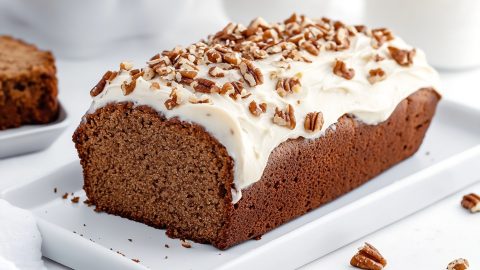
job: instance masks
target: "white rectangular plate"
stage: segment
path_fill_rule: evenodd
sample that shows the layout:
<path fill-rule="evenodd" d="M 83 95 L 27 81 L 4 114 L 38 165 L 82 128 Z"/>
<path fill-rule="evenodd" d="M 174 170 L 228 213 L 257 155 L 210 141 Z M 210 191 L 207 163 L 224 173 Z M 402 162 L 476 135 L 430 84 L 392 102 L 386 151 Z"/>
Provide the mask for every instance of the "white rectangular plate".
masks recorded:
<path fill-rule="evenodd" d="M 480 162 L 480 112 L 444 100 L 440 103 L 433 123 L 420 150 L 411 158 L 392 168 L 359 188 L 324 206 L 277 228 L 263 236 L 261 240 L 245 242 L 226 251 L 220 251 L 208 245 L 195 244 L 189 249 L 182 247 L 179 240 L 167 238 L 164 230 L 155 229 L 145 225 L 115 216 L 96 212 L 81 202 L 75 204 L 60 197 L 66 192 L 74 192 L 82 201 L 86 198 L 82 188 L 82 175 L 80 165 L 76 162 L 66 166 L 55 172 L 25 185 L 7 190 L 0 195 L 15 205 L 32 211 L 38 219 L 40 230 L 44 239 L 42 250 L 45 256 L 75 269 L 179 269 L 291 269 L 303 265 L 361 237 L 417 211 L 475 182 Z M 139 259 L 140 263 L 132 262 L 132 258 Z M 56 186 L 58 193 L 52 192 Z"/>
<path fill-rule="evenodd" d="M 39 151 L 48 148 L 68 126 L 69 123 L 66 112 L 63 107 L 59 103 L 59 116 L 54 122 L 46 124 L 32 125 L 26 125 L 16 128 L 8 129 L 0 131 L 0 159 L 12 156 L 24 154 Z"/>

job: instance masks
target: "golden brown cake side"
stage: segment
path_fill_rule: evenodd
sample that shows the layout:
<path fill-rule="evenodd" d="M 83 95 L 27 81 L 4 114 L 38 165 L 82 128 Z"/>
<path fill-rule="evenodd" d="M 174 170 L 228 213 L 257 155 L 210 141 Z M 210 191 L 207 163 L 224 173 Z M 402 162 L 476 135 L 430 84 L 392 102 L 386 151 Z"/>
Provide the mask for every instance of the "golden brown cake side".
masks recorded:
<path fill-rule="evenodd" d="M 57 118 L 58 112 L 56 69 L 53 56 L 50 52 L 38 50 L 35 46 L 25 43 L 22 41 L 5 36 L 0 36 L 0 130 L 16 127 L 26 124 L 40 124 L 52 122 Z"/>
<path fill-rule="evenodd" d="M 432 118 L 440 97 L 433 89 L 423 89 L 416 92 L 400 103 L 388 120 L 377 125 L 366 125 L 348 116 L 343 116 L 336 125 L 335 130 L 329 129 L 324 136 L 316 139 L 291 139 L 279 145 L 270 155 L 267 166 L 260 180 L 242 191 L 243 195 L 238 203 L 233 205 L 230 191 L 233 181 L 233 161 L 223 146 L 200 126 L 173 119 L 167 120 L 156 111 L 145 106 L 133 107 L 132 103 L 120 103 L 107 105 L 86 116 L 85 120 L 76 131 L 73 137 L 83 168 L 85 182 L 84 187 L 89 199 L 99 210 L 142 222 L 155 227 L 166 228 L 168 236 L 188 239 L 211 244 L 221 249 L 225 249 L 248 239 L 256 238 L 286 222 L 322 205 L 342 195 L 366 182 L 386 169 L 414 154 L 420 145 Z"/>

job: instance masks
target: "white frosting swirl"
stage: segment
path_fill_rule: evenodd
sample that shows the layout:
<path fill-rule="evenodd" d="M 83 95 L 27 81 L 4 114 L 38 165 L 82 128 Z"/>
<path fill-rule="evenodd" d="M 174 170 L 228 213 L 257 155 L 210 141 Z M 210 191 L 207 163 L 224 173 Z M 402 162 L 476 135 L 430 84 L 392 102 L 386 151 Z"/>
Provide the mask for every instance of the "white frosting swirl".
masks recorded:
<path fill-rule="evenodd" d="M 389 55 L 387 46 L 393 46 L 404 49 L 411 49 L 400 38 L 384 43 L 378 50 L 371 47 L 372 39 L 365 35 L 357 35 L 351 39 L 351 45 L 349 49 L 337 52 L 333 51 L 323 51 L 316 57 L 309 55 L 312 63 L 290 61 L 291 69 L 285 71 L 282 76 L 293 76 L 298 73 L 302 74 L 301 82 L 302 87 L 300 92 L 281 97 L 275 90 L 277 79 L 269 79 L 270 72 L 279 70 L 274 64 L 280 57 L 279 53 L 254 62 L 255 66 L 259 67 L 264 75 L 266 82 L 248 90 L 253 94 L 247 98 L 235 100 L 219 94 L 203 95 L 211 100 L 208 104 L 193 104 L 187 101 L 192 97 L 201 98 L 202 94 L 187 88 L 178 88 L 178 94 L 183 103 L 170 111 L 164 105 L 172 89 L 157 78 L 148 81 L 140 77 L 137 81 L 135 90 L 131 94 L 124 96 L 121 87 L 122 82 L 130 80 L 130 75 L 124 71 L 105 87 L 104 91 L 94 98 L 89 113 L 112 102 L 132 102 L 136 105 L 148 105 L 168 118 L 177 117 L 183 121 L 199 124 L 222 144 L 223 144 L 234 161 L 234 180 L 235 190 L 232 190 L 233 204 L 241 198 L 241 190 L 260 180 L 272 150 L 285 140 L 301 137 L 312 139 L 322 136 L 329 127 L 333 126 L 343 114 L 352 114 L 367 124 L 376 124 L 386 120 L 401 101 L 422 87 L 438 87 L 438 74 L 427 62 L 424 53 L 418 49 L 412 64 L 407 67 L 399 66 Z M 275 107 L 283 108 L 290 103 L 294 108 L 297 124 L 293 130 L 274 124 L 272 118 Z M 306 113 L 317 111 L 323 112 L 324 124 L 320 132 L 312 133 L 306 132 L 303 125 Z M 347 80 L 332 73 L 332 66 L 336 59 L 340 59 L 356 71 L 353 79 Z M 387 75 L 385 80 L 372 84 L 367 79 L 369 70 L 382 67 Z M 265 102 L 268 106 L 268 111 L 257 117 L 250 113 L 248 105 L 253 99 L 258 103 Z M 224 78 L 214 80 L 220 85 L 228 81 L 238 80 L 242 77 L 237 70 L 229 70 Z M 209 78 L 207 74 L 209 66 L 201 65 L 198 77 Z M 377 54 L 385 56 L 385 60 L 378 62 L 371 60 Z M 161 85 L 161 89 L 153 90 L 150 87 L 153 80 Z"/>

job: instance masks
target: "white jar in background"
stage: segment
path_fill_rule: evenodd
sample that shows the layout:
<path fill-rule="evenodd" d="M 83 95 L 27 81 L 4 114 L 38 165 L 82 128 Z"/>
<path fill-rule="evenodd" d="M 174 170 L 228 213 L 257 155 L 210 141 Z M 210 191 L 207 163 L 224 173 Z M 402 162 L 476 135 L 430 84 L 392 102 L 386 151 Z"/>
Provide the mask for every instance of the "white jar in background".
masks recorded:
<path fill-rule="evenodd" d="M 371 26 L 387 26 L 409 43 L 424 50 L 430 63 L 440 69 L 465 69 L 480 66 L 480 0 L 474 0 L 365 0 L 365 22 Z"/>

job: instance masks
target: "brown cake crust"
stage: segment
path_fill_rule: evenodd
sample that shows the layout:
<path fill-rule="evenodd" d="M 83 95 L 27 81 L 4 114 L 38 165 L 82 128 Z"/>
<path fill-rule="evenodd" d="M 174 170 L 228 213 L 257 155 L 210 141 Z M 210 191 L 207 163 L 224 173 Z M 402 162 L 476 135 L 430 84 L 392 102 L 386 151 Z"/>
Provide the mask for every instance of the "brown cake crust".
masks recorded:
<path fill-rule="evenodd" d="M 57 87 L 56 69 L 53 56 L 51 52 L 39 50 L 35 46 L 7 36 L 0 36 L 0 130 L 16 127 L 26 124 L 40 124 L 52 122 L 56 119 L 58 114 Z"/>
<path fill-rule="evenodd" d="M 76 131 L 73 137 L 83 168 L 85 181 L 84 188 L 90 201 L 100 210 L 145 223 L 155 227 L 167 229 L 167 234 L 172 237 L 191 239 L 198 242 L 210 243 L 220 249 L 225 249 L 248 239 L 256 238 L 286 222 L 322 205 L 361 185 L 388 168 L 414 154 L 420 146 L 434 113 L 440 97 L 434 89 L 420 89 L 400 103 L 388 120 L 377 125 L 366 125 L 347 115 L 339 119 L 335 129 L 328 129 L 325 135 L 317 139 L 309 140 L 303 138 L 291 139 L 279 145 L 271 154 L 261 180 L 244 189 L 241 200 L 232 206 L 230 190 L 233 182 L 233 161 L 223 146 L 200 126 L 175 119 L 168 120 L 154 110 L 144 106 L 135 107 L 131 104 L 110 104 L 88 115 Z"/>

